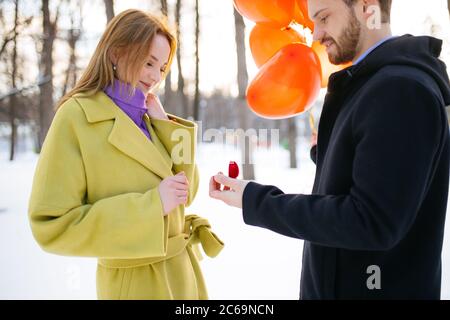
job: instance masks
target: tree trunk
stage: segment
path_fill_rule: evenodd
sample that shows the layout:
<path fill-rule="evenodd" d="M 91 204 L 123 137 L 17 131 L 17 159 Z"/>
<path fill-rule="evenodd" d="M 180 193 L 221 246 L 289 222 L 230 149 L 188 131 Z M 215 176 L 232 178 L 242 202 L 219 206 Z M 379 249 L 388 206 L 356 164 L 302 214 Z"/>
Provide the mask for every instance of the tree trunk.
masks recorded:
<path fill-rule="evenodd" d="M 172 107 L 173 109 L 173 93 L 171 85 L 172 74 L 170 70 L 169 72 L 166 76 L 164 86 L 164 104 L 168 111 L 169 111 L 173 112 Z"/>
<path fill-rule="evenodd" d="M 290 168 L 295 169 L 293 168 L 297 168 L 297 143 L 296 145 L 297 137 L 297 126 L 295 117 L 288 119 L 288 132 L 289 142 L 290 162 Z"/>
<path fill-rule="evenodd" d="M 9 160 L 12 161 L 14 160 L 16 143 L 17 137 L 16 139 L 17 134 L 16 117 L 17 94 L 13 94 L 9 99 L 10 105 L 10 124 L 11 128 L 10 145 L 10 155 Z M 19 0 L 15 0 L 15 11 L 14 30 L 12 42 L 13 42 L 12 65 L 12 70 L 11 77 L 13 90 L 17 88 L 17 80 L 16 82 L 17 74 L 17 40 L 18 32 L 17 30 L 19 22 L 18 23 Z"/>
<path fill-rule="evenodd" d="M 39 115 L 40 119 L 39 140 L 39 153 L 44 141 L 54 115 L 53 94 L 53 74 L 52 70 L 53 66 L 53 56 L 52 58 L 54 40 L 56 36 L 56 24 L 57 26 L 58 13 L 57 13 L 54 21 L 51 22 L 49 6 L 49 0 L 42 0 L 43 24 L 43 43 L 40 66 L 41 66 L 41 78 L 48 78 L 49 81 L 40 86 L 40 96 Z"/>
<path fill-rule="evenodd" d="M 0 59 L 5 52 L 7 47 L 7 46 L 10 41 L 12 41 L 13 35 L 14 37 L 14 32 L 12 32 L 12 36 L 11 36 L 10 32 L 6 33 L 3 31 L 5 33 L 2 37 L 2 43 L 0 47 Z"/>
<path fill-rule="evenodd" d="M 107 22 L 108 23 L 112 20 L 115 15 L 114 10 L 114 0 L 104 0 L 105 8 L 106 12 Z"/>
<path fill-rule="evenodd" d="M 164 16 L 168 17 L 168 7 L 167 0 L 160 0 L 161 7 L 161 11 Z"/>
<path fill-rule="evenodd" d="M 248 129 L 248 121 L 246 101 L 246 90 L 248 83 L 248 76 L 246 63 L 245 42 L 245 24 L 241 15 L 234 9 L 235 34 L 235 38 L 237 53 L 238 73 L 237 71 L 238 89 L 238 101 L 237 105 L 239 114 L 240 114 L 241 126 L 244 131 Z M 245 139 L 241 150 L 243 162 L 242 167 L 243 175 L 243 179 L 248 180 L 255 180 L 254 165 L 251 161 L 252 157 L 252 139 Z"/>
<path fill-rule="evenodd" d="M 180 26 L 180 18 L 181 4 L 181 0 L 177 0 L 176 3 L 175 14 L 176 32 L 176 36 L 178 45 L 176 54 L 177 62 L 178 77 L 177 86 L 177 93 L 179 100 L 181 100 L 181 111 L 180 115 L 185 119 L 188 115 L 188 104 L 187 97 L 184 92 L 184 86 L 185 86 L 181 62 L 181 51 Z"/>
<path fill-rule="evenodd" d="M 66 73 L 66 76 L 63 89 L 63 96 L 72 88 L 73 88 L 76 82 L 77 61 L 76 52 L 76 45 L 80 37 L 81 33 L 81 29 L 75 28 L 73 16 L 71 19 L 71 28 L 68 35 L 68 42 L 70 50 L 70 54 L 68 66 Z M 81 14 L 80 17 L 81 20 Z"/>
<path fill-rule="evenodd" d="M 166 110 L 173 113 L 173 94 L 171 84 L 172 75 L 170 70 L 165 79 L 164 90 L 164 100 L 163 100 Z M 168 20 L 168 7 L 167 0 L 160 0 L 161 12 Z"/>
<path fill-rule="evenodd" d="M 199 4 L 199 0 L 196 0 L 195 3 L 195 30 L 195 89 L 193 105 L 193 116 L 194 120 L 199 120 L 200 107 L 199 106 L 200 102 L 199 81 L 199 63 L 200 65 L 199 56 L 199 45 L 200 27 Z"/>

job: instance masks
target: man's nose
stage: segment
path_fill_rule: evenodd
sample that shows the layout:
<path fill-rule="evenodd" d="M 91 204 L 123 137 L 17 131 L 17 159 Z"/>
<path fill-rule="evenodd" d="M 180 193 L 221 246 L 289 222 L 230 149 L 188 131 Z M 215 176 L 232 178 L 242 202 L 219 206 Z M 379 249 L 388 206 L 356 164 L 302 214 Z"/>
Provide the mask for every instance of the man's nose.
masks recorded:
<path fill-rule="evenodd" d="M 323 39 L 324 35 L 324 34 L 323 30 L 319 27 L 315 26 L 314 28 L 313 35 L 313 41 L 321 41 Z"/>

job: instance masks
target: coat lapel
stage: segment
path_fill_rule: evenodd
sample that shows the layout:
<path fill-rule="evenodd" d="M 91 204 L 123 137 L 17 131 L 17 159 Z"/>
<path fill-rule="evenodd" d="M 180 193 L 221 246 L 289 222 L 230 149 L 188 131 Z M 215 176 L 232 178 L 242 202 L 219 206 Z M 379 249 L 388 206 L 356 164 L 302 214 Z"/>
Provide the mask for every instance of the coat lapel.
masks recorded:
<path fill-rule="evenodd" d="M 165 150 L 160 150 L 159 144 L 161 144 L 154 131 L 150 129 L 153 142 L 148 139 L 134 123 L 107 95 L 102 92 L 97 92 L 96 94 L 89 96 L 78 95 L 74 97 L 79 103 L 85 112 L 88 121 L 92 123 L 111 119 L 115 122 L 107 141 L 116 148 L 131 158 L 137 161 L 145 167 L 163 179 L 173 175 L 172 170 L 172 161 Z M 145 122 L 149 125 L 148 121 Z"/>
<path fill-rule="evenodd" d="M 171 157 L 161 141 L 154 130 L 153 125 L 152 127 L 150 119 L 147 114 L 146 116 L 145 114 L 145 121 L 150 133 L 154 147 L 158 150 L 160 155 L 163 157 L 164 161 L 170 164 L 170 168 L 172 168 L 173 164 L 172 158 Z"/>

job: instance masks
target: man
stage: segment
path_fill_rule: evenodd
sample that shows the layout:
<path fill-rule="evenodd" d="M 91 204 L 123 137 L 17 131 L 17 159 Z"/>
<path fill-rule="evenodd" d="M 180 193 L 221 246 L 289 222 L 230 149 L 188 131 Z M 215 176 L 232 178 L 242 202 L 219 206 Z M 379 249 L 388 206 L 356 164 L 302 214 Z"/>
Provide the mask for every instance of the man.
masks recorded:
<path fill-rule="evenodd" d="M 439 299 L 441 282 L 441 257 L 449 181 L 450 141 L 445 106 L 450 104 L 450 87 L 444 64 L 438 59 L 442 42 L 434 38 L 409 36 L 392 37 L 389 22 L 391 0 L 308 0 L 309 14 L 315 23 L 314 38 L 326 45 L 330 61 L 336 64 L 352 61 L 354 66 L 331 75 L 319 127 L 317 149 L 311 152 L 317 167 L 312 195 L 284 194 L 279 188 L 229 178 L 219 174 L 210 179 L 210 196 L 242 209 L 245 223 L 268 229 L 287 236 L 305 240 L 300 293 L 300 299 Z M 381 12 L 381 23 L 374 28 L 377 12 Z M 220 185 L 231 187 L 232 191 L 221 191 Z"/>

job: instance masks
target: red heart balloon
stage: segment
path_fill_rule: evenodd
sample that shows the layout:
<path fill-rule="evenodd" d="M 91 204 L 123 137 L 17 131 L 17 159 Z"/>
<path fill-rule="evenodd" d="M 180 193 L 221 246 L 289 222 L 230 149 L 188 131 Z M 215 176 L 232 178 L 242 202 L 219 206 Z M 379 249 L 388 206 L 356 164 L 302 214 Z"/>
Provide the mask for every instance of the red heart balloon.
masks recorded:
<path fill-rule="evenodd" d="M 273 28 L 258 24 L 256 24 L 252 30 L 249 39 L 251 52 L 257 66 L 260 67 L 265 63 L 283 47 L 291 43 L 305 43 L 305 39 L 293 29 L 289 28 L 281 29 Z"/>
<path fill-rule="evenodd" d="M 309 18 L 308 11 L 308 7 L 307 0 L 296 0 L 296 5 L 294 17 L 295 21 L 300 24 L 307 28 L 308 28 L 312 31 L 314 31 L 314 25 L 313 21 Z"/>
<path fill-rule="evenodd" d="M 294 16 L 295 0 L 234 0 L 234 6 L 239 13 L 254 22 L 277 28 L 281 28 L 289 26 Z"/>
<path fill-rule="evenodd" d="M 319 59 L 312 49 L 304 44 L 297 43 L 287 45 L 283 48 L 265 64 L 250 84 L 247 90 L 247 101 L 252 111 L 262 117 L 276 119 L 290 117 L 306 111 L 308 107 L 310 107 L 317 97 L 321 86 L 321 72 Z"/>

